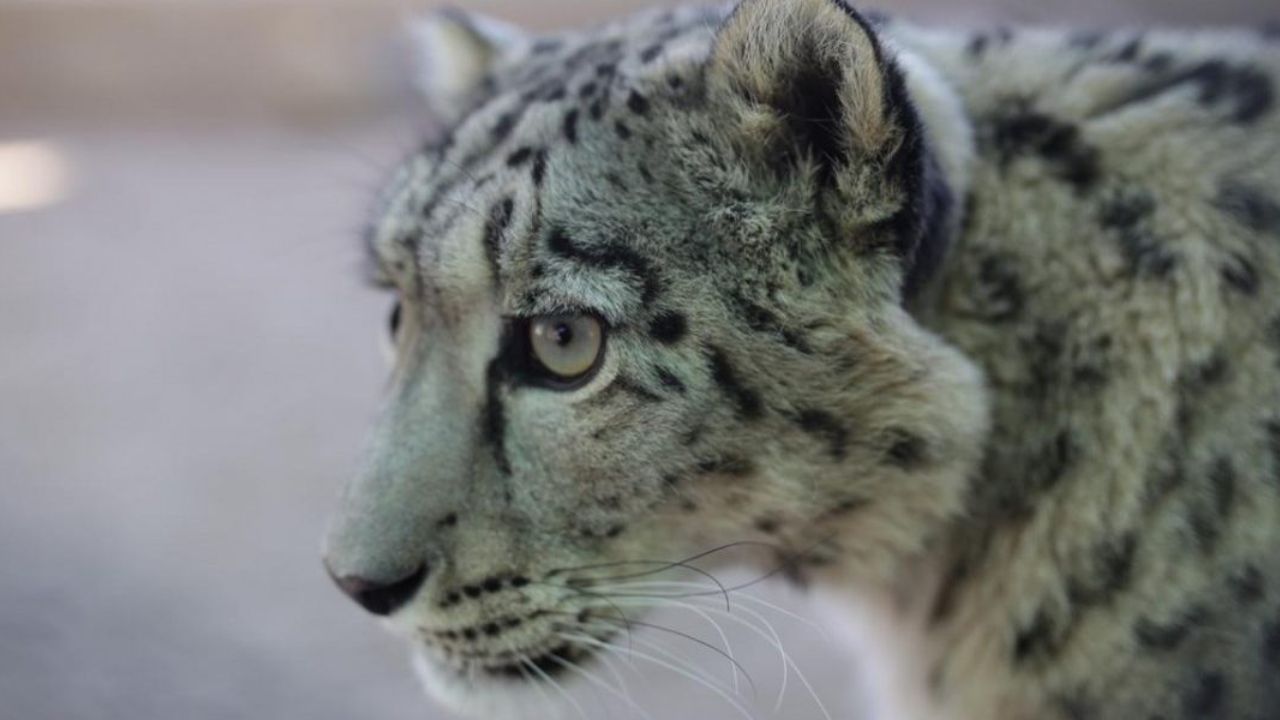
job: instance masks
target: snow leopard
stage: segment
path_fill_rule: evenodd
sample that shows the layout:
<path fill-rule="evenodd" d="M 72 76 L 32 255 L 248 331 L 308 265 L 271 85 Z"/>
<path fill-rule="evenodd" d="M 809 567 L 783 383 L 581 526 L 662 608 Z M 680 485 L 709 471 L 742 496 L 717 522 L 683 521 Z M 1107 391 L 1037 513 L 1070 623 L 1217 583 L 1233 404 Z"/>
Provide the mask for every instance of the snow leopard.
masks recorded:
<path fill-rule="evenodd" d="M 372 282 L 393 291 L 393 370 L 358 473 L 344 491 L 327 537 L 323 562 L 340 589 L 409 640 L 424 684 L 448 705 L 481 717 L 516 709 L 549 679 L 571 680 L 606 654 L 639 617 L 619 589 L 675 568 L 717 569 L 727 547 L 764 576 L 785 577 L 875 627 L 876 705 L 892 720 L 1133 720 L 1280 718 L 1280 108 L 1280 35 L 1275 28 L 1085 31 L 1026 27 L 934 28 L 855 9 L 842 0 L 743 0 L 730 6 L 659 9 L 579 32 L 535 36 L 494 20 L 446 10 L 416 26 L 422 96 L 443 129 L 405 158 L 380 196 L 366 239 Z"/>

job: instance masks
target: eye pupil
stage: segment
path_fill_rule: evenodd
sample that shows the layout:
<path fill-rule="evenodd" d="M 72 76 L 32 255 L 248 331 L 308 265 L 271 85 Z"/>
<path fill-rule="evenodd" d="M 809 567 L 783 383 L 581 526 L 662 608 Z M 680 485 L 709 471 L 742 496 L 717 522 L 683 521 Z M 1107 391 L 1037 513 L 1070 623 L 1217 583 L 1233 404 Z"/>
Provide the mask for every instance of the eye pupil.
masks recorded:
<path fill-rule="evenodd" d="M 568 346 L 573 341 L 574 335 L 572 327 L 565 323 L 558 323 L 553 330 L 554 342 L 558 345 L 562 347 Z"/>

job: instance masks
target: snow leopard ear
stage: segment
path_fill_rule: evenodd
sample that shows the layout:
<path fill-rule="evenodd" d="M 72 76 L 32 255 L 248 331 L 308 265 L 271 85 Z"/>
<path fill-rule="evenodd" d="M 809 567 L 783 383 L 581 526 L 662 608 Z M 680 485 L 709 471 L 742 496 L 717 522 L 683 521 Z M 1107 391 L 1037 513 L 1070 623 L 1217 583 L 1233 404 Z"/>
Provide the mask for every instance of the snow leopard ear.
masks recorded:
<path fill-rule="evenodd" d="M 439 120 L 451 124 L 464 115 L 472 104 L 486 92 L 492 68 L 527 42 L 525 33 L 513 25 L 453 8 L 445 8 L 431 13 L 411 23 L 408 28 L 413 50 L 415 83 L 429 111 Z"/>
<path fill-rule="evenodd" d="M 903 295 L 911 296 L 939 263 L 951 232 L 952 192 L 927 142 L 920 116 L 912 103 L 902 70 L 882 45 L 870 23 L 841 0 L 743 0 L 720 28 L 707 72 L 708 82 L 737 153 L 753 170 L 766 172 L 788 183 L 803 175 L 815 183 L 821 210 L 837 232 L 861 250 L 888 249 L 901 261 Z"/>
<path fill-rule="evenodd" d="M 766 149 L 772 165 L 784 161 L 788 167 L 812 167 L 822 182 L 838 181 L 841 171 L 864 160 L 886 161 L 908 140 L 917 123 L 901 75 L 885 53 L 869 22 L 841 0 L 743 0 L 720 29 L 707 76 L 737 107 L 738 131 L 745 146 Z"/>

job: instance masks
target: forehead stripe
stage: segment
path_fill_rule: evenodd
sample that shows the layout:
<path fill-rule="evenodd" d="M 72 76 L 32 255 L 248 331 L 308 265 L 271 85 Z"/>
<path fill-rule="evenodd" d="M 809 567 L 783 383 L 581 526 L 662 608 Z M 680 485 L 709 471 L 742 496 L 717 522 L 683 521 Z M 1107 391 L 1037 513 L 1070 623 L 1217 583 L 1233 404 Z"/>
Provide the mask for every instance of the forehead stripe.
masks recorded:
<path fill-rule="evenodd" d="M 496 285 L 500 276 L 500 253 L 502 245 L 502 238 L 510 223 L 514 212 L 514 200 L 510 197 L 506 197 L 492 206 L 486 223 L 484 237 L 484 247 L 486 259 L 490 268 L 492 278 Z"/>
<path fill-rule="evenodd" d="M 623 270 L 637 278 L 642 286 L 641 297 L 646 304 L 653 302 L 660 292 L 660 281 L 656 271 L 649 260 L 629 248 L 614 244 L 592 247 L 585 247 L 574 243 L 562 229 L 558 228 L 552 230 L 548 238 L 548 248 L 554 256 L 586 266 L 595 268 Z"/>

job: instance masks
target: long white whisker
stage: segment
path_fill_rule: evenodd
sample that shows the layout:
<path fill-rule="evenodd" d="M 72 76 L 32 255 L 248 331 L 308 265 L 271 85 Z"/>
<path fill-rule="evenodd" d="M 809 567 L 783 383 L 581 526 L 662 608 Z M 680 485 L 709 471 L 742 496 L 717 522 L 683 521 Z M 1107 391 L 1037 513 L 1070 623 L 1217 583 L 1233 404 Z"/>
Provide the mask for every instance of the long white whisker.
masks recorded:
<path fill-rule="evenodd" d="M 589 720 L 585 712 L 581 706 L 564 688 L 561 684 L 556 681 L 529 659 L 525 658 L 521 658 L 522 664 L 527 667 L 539 676 L 561 695 L 576 711 L 583 720 Z"/>
<path fill-rule="evenodd" d="M 700 609 L 693 607 L 688 608 L 699 615 L 709 623 L 715 630 L 719 636 L 725 648 L 731 669 L 731 674 L 733 685 L 734 694 L 740 694 L 741 691 L 739 679 L 740 666 L 727 635 L 720 624 L 715 621 L 712 617 L 704 612 Z M 755 690 L 754 683 L 752 683 L 753 693 Z"/>
<path fill-rule="evenodd" d="M 812 620 L 756 596 L 740 591 L 734 594 L 734 599 L 750 602 L 776 612 L 805 625 L 819 635 L 826 643 L 831 644 L 828 630 Z M 667 581 L 643 581 L 645 582 L 625 583 L 614 586 L 598 586 L 598 592 L 607 593 L 613 589 L 626 590 L 651 587 L 657 589 L 668 587 L 673 590 L 687 589 L 692 590 L 710 590 L 706 585 L 695 582 Z M 676 599 L 695 600 L 703 600 L 718 605 L 719 603 L 711 597 L 700 595 L 673 595 Z M 656 592 L 653 597 L 668 597 Z"/>
<path fill-rule="evenodd" d="M 750 711 L 727 692 L 719 687 L 662 660 L 637 651 L 632 651 L 636 656 L 690 679 L 707 688 L 726 701 L 747 720 L 757 720 Z M 568 639 L 604 648 L 619 649 L 614 645 L 590 636 L 566 635 Z"/>
<path fill-rule="evenodd" d="M 519 658 L 521 665 L 519 668 L 522 676 L 526 682 L 535 688 L 542 698 L 547 707 L 548 712 L 554 715 L 556 711 L 555 704 L 546 690 L 528 671 L 524 665 L 527 661 L 527 657 L 523 656 Z M 474 666 L 469 670 L 469 678 L 474 684 L 475 678 Z"/>
<path fill-rule="evenodd" d="M 764 616 L 750 608 L 740 606 L 739 610 L 757 619 L 767 628 L 786 663 L 804 686 L 826 720 L 831 720 L 831 716 L 819 696 L 791 656 L 784 648 L 780 638 L 770 622 Z M 763 632 L 755 626 L 749 623 L 742 623 L 763 636 Z M 781 708 L 782 699 L 781 691 L 775 706 L 775 712 Z M 718 607 L 706 609 L 717 613 L 721 612 Z"/>
<path fill-rule="evenodd" d="M 652 716 L 643 710 L 631 697 L 629 692 L 625 693 L 621 690 L 612 686 L 598 676 L 590 672 L 585 668 L 568 660 L 555 656 L 550 656 L 553 661 L 581 675 L 590 682 L 620 699 L 630 707 L 634 713 L 638 713 L 648 720 L 653 720 Z"/>
<path fill-rule="evenodd" d="M 653 641 L 641 639 L 637 641 L 643 646 L 654 652 L 661 654 L 671 661 L 679 664 L 690 672 L 696 674 L 708 682 L 716 683 L 716 679 L 699 669 L 696 663 L 687 657 L 679 654 Z"/>
<path fill-rule="evenodd" d="M 756 618 L 768 628 L 768 632 L 741 618 L 717 607 L 702 608 L 746 627 L 766 640 L 777 650 L 782 667 L 782 681 L 775 702 L 774 712 L 780 709 L 785 696 L 791 669 L 796 667 L 783 647 L 780 638 L 770 623 L 762 616 L 748 608 L 738 607 L 741 611 L 749 614 Z M 700 610 L 687 602 L 671 599 L 663 599 L 663 604 L 694 611 Z M 639 598 L 615 598 L 617 602 L 625 604 L 639 604 L 653 606 L 652 602 Z"/>

